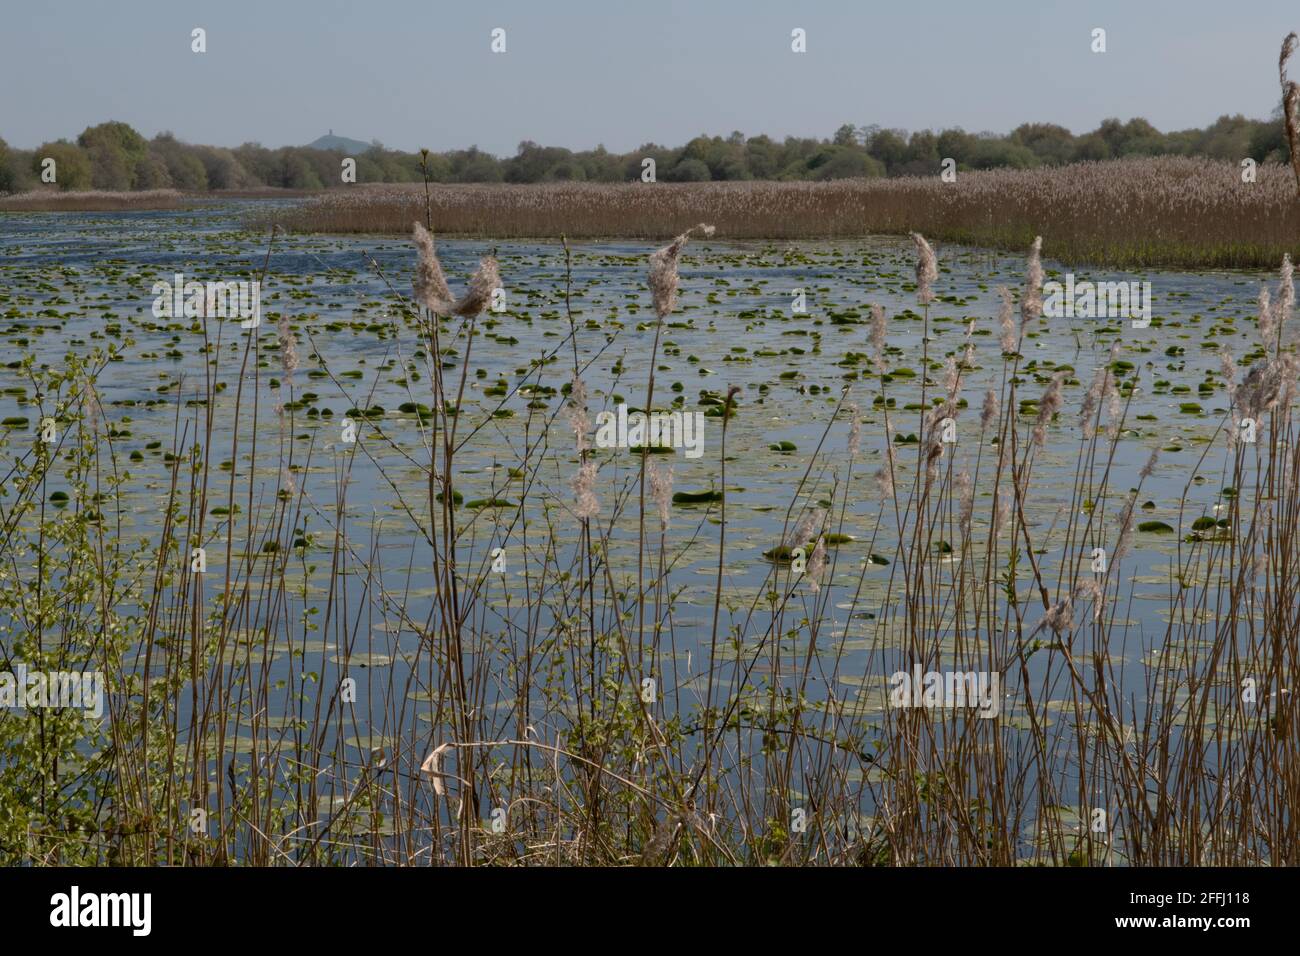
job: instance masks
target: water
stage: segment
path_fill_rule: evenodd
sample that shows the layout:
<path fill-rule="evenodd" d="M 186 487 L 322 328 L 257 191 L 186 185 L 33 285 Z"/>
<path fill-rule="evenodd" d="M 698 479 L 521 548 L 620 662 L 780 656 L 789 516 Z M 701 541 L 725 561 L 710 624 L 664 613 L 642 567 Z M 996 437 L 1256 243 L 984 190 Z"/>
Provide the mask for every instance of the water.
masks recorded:
<path fill-rule="evenodd" d="M 205 374 L 225 387 L 212 397 L 208 516 L 181 529 L 183 541 L 206 549 L 208 614 L 229 567 L 282 568 L 288 590 L 284 607 L 243 609 L 234 631 L 246 641 L 227 657 L 250 687 L 263 669 L 290 689 L 265 701 L 266 717 L 290 729 L 323 699 L 334 715 L 339 679 L 353 675 L 361 692 L 328 734 L 344 765 L 358 766 L 374 748 L 409 752 L 416 765 L 438 734 L 430 700 L 443 677 L 426 648 L 438 633 L 428 495 L 429 429 L 403 403 L 432 405 L 428 363 L 408 297 L 414 250 L 404 238 L 276 236 L 243 228 L 266 204 L 225 203 L 182 212 L 3 216 L 0 220 L 0 310 L 11 357 L 58 369 L 67 354 L 117 346 L 97 385 L 122 477 L 114 535 L 156 539 L 173 472 L 168 453 L 186 458 L 200 431 Z M 875 477 L 887 439 L 867 342 L 868 303 L 887 309 L 890 418 L 897 433 L 919 432 L 925 319 L 915 303 L 912 244 L 884 238 L 836 243 L 691 242 L 682 267 L 679 306 L 663 330 L 656 370 L 655 407 L 700 411 L 737 386 L 739 410 L 726 431 L 727 542 L 722 571 L 718 659 L 744 665 L 715 672 L 715 696 L 763 700 L 767 687 L 801 692 L 816 709 L 835 695 L 849 724 L 868 727 L 883 714 L 886 677 L 910 664 L 907 609 L 900 606 L 900 558 L 891 506 L 882 517 Z M 521 705 L 516 659 L 526 630 L 542 635 L 538 657 L 577 675 L 571 643 L 583 635 L 582 616 L 557 575 L 571 568 L 579 539 L 570 483 L 579 465 L 560 396 L 573 371 L 562 248 L 556 243 L 443 241 L 438 247 L 453 290 L 462 289 L 481 254 L 498 253 L 507 310 L 482 316 L 474 341 L 444 325 L 446 373 L 455 382 L 468 352 L 469 378 L 458 416 L 456 487 L 466 501 L 506 499 L 508 507 L 459 508 L 458 561 L 466 582 L 487 582 L 470 625 L 469 656 L 481 706 L 503 738 L 533 730 L 550 740 L 574 718 L 573 705 L 537 694 Z M 1091 493 L 1096 534 L 1113 551 L 1128 490 L 1141 484 L 1139 521 L 1164 521 L 1180 534 L 1138 533 L 1122 567 L 1116 623 L 1127 635 L 1110 662 L 1136 692 L 1167 634 L 1170 583 L 1192 519 L 1221 514 L 1227 396 L 1218 377 L 1220 345 L 1246 365 L 1255 346 L 1255 299 L 1264 276 L 1222 273 L 1085 274 L 1078 278 L 1152 282 L 1155 322 L 1145 330 L 1117 320 L 1041 320 L 1023 344 L 1019 398 L 1039 398 L 1056 370 L 1071 366 L 1062 410 L 1036 460 L 1026 520 L 1046 580 L 1098 542 L 1064 544 L 1080 446 L 1079 407 L 1115 340 L 1138 382 L 1105 495 Z M 962 353 L 972 317 L 975 366 L 963 375 L 956 445 L 946 449 L 942 474 L 975 476 L 974 536 L 981 559 L 992 507 L 994 446 L 978 425 L 983 395 L 1010 374 L 998 345 L 996 286 L 1022 286 L 1023 258 L 955 247 L 938 249 L 942 270 L 929 316 L 927 403 L 939 392 L 945 356 Z M 674 505 L 665 541 L 660 635 L 624 614 L 621 631 L 640 653 L 651 642 L 656 714 L 694 719 L 706 694 L 720 545 L 717 505 Z M 572 263 L 572 315 L 592 412 L 643 403 L 654 333 L 642 243 L 576 243 Z M 237 445 L 235 404 L 248 336 L 231 320 L 201 322 L 152 316 L 153 283 L 179 273 L 202 282 L 257 278 L 266 264 L 259 347 L 244 369 Z M 620 500 L 631 504 L 607 533 L 610 579 L 624 594 L 636 592 L 638 455 L 598 448 L 596 492 L 606 523 Z M 854 537 L 835 547 L 821 593 L 762 556 L 817 502 L 831 508 L 831 530 Z M 720 489 L 721 418 L 706 416 L 702 458 L 664 455 L 679 493 Z M 29 419 L 11 429 L 4 471 L 39 421 L 29 377 L 14 364 L 0 369 L 0 416 Z M 972 666 L 969 641 L 934 621 L 927 666 Z M 301 364 L 289 383 L 275 344 L 281 314 L 294 326 Z M 847 413 L 834 418 L 847 384 L 862 423 L 862 454 L 849 468 Z M 1005 726 L 1028 730 L 1017 676 L 1002 684 Z M 357 421 L 359 444 L 341 440 L 348 410 L 376 406 L 385 413 Z M 917 446 L 899 445 L 900 495 L 911 489 Z M 284 521 L 268 526 L 279 488 L 303 494 Z M 659 520 L 648 504 L 649 578 L 659 558 Z M 1019 563 L 1015 585 L 1021 597 L 1035 593 L 1028 563 Z M 596 596 L 600 626 L 617 629 L 611 600 Z M 226 512 L 230 488 L 243 511 L 231 535 Z M 1163 449 L 1155 474 L 1138 478 L 1152 448 Z M 822 617 L 814 647 L 799 619 Z M 780 654 L 757 650 L 769 630 L 779 637 Z M 254 745 L 236 732 L 226 745 L 238 755 Z M 964 559 L 957 534 L 947 565 L 958 570 Z M 1032 630 L 1043 614 L 1030 601 L 1023 629 Z M 283 634 L 267 644 L 256 637 L 267 625 Z M 773 589 L 793 596 L 774 613 Z M 53 470 L 45 494 L 66 490 Z M 1034 418 L 1019 416 L 1023 444 Z M 1065 734 L 1074 714 L 1057 707 Z M 800 289 L 808 312 L 791 311 Z M 255 406 L 257 447 L 248 438 Z"/>

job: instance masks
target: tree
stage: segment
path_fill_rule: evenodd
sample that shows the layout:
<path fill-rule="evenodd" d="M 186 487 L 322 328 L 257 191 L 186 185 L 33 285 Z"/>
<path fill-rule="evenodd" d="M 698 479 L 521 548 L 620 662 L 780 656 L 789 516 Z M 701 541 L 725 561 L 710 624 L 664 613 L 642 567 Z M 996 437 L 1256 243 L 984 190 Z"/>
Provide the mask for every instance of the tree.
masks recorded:
<path fill-rule="evenodd" d="M 76 145 L 65 140 L 49 143 L 45 143 L 34 152 L 32 160 L 32 173 L 39 178 L 44 171 L 46 158 L 54 160 L 57 187 L 62 190 L 82 190 L 91 188 L 91 164 L 86 152 Z"/>
<path fill-rule="evenodd" d="M 1188 137 L 1195 141 L 1188 145 L 1197 152 L 1212 158 L 1235 161 L 1248 156 L 1257 125 L 1240 114 L 1232 116 L 1221 116 L 1199 136 Z"/>
<path fill-rule="evenodd" d="M 170 188 L 173 184 L 172 179 L 165 163 L 159 156 L 149 154 L 136 165 L 134 181 L 135 188 L 143 190 Z"/>
<path fill-rule="evenodd" d="M 503 178 L 503 172 L 500 162 L 492 155 L 482 152 L 475 145 L 466 150 L 456 151 L 445 155 L 451 166 L 451 180 L 458 182 L 500 182 Z"/>
<path fill-rule="evenodd" d="M 209 186 L 207 169 L 200 155 L 203 150 L 177 141 L 169 131 L 157 135 L 149 144 L 149 157 L 162 163 L 168 180 L 175 188 L 187 191 L 206 191 Z M 143 181 L 146 174 L 141 167 L 137 174 L 137 188 L 149 188 Z"/>
<path fill-rule="evenodd" d="M 1008 168 L 1027 168 L 1038 165 L 1038 159 L 1034 153 L 1026 147 L 999 137 L 982 137 L 977 139 L 973 150 L 968 160 L 970 166 L 977 169 Z"/>
<path fill-rule="evenodd" d="M 203 165 L 208 189 L 235 189 L 255 184 L 257 180 L 246 170 L 232 151 L 225 148 L 201 147 L 196 155 Z"/>
<path fill-rule="evenodd" d="M 835 131 L 833 139 L 833 144 L 841 146 L 852 146 L 858 144 L 858 133 L 856 127 L 852 124 L 844 124 Z"/>
<path fill-rule="evenodd" d="M 1111 149 L 1105 138 L 1097 133 L 1090 133 L 1079 139 L 1076 143 L 1073 161 L 1103 160 L 1114 158 Z"/>
<path fill-rule="evenodd" d="M 703 161 L 693 158 L 684 158 L 672 167 L 664 178 L 671 182 L 691 182 L 710 181 L 712 177 L 708 167 Z"/>
<path fill-rule="evenodd" d="M 884 176 L 886 171 L 881 163 L 859 149 L 840 146 L 832 146 L 815 158 L 818 162 L 811 168 L 814 179 L 823 180 L 847 178 L 874 178 Z"/>
<path fill-rule="evenodd" d="M 1273 123 L 1258 124 L 1252 133 L 1246 155 L 1261 163 L 1266 161 L 1289 162 L 1289 148 L 1280 118 Z"/>
<path fill-rule="evenodd" d="M 11 165 L 11 156 L 7 145 L 4 140 L 0 137 L 0 194 L 15 191 L 16 175 Z"/>
<path fill-rule="evenodd" d="M 932 170 L 937 169 L 942 158 L 939 152 L 938 138 L 931 130 L 913 131 L 909 140 L 904 156 L 904 162 L 908 164 L 920 164 Z"/>
<path fill-rule="evenodd" d="M 775 172 L 778 167 L 777 162 L 778 147 L 769 137 L 760 135 L 747 139 L 745 146 L 745 157 L 746 167 L 755 178 L 763 179 L 770 178 Z"/>
<path fill-rule="evenodd" d="M 867 146 L 867 150 L 870 155 L 884 166 L 887 172 L 892 175 L 896 167 L 902 164 L 906 158 L 907 145 L 903 131 L 880 129 L 872 137 Z"/>
<path fill-rule="evenodd" d="M 299 150 L 287 148 L 280 151 L 276 184 L 286 188 L 299 189 L 323 189 L 323 183 L 319 175 L 308 160 Z"/>
<path fill-rule="evenodd" d="M 968 166 L 973 158 L 977 144 L 977 138 L 958 127 L 944 130 L 940 133 L 938 140 L 938 150 L 941 159 L 951 158 L 960 166 Z"/>
<path fill-rule="evenodd" d="M 1012 142 L 1025 147 L 1032 151 L 1039 161 L 1046 164 L 1061 164 L 1069 162 L 1073 156 L 1075 148 L 1075 138 L 1069 130 L 1058 125 L 1047 123 L 1026 123 L 1016 128 L 1009 137 Z"/>
<path fill-rule="evenodd" d="M 135 181 L 137 167 L 147 156 L 148 144 L 134 129 L 125 123 L 111 121 L 85 129 L 78 138 L 78 145 L 86 151 L 90 160 L 92 182 L 95 188 L 116 191 L 123 191 L 137 188 Z"/>
<path fill-rule="evenodd" d="M 567 149 L 543 147 L 533 141 L 524 141 L 519 144 L 516 156 L 502 163 L 504 181 L 518 183 L 534 183 L 557 178 L 575 178 L 570 169 L 574 154 Z M 552 171 L 563 165 L 570 172 L 557 174 Z M 585 178 L 585 173 L 576 178 Z"/>

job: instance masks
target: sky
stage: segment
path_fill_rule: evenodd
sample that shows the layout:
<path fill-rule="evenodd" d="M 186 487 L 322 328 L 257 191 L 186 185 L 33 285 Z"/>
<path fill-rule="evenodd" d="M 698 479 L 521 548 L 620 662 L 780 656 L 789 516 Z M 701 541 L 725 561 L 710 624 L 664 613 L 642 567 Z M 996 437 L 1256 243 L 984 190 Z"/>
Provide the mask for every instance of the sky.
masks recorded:
<path fill-rule="evenodd" d="M 512 155 L 521 141 L 626 152 L 648 142 L 675 147 L 700 134 L 830 137 L 843 123 L 912 129 L 953 127 L 1003 133 L 1026 121 L 1055 122 L 1082 133 L 1108 117 L 1144 117 L 1162 130 L 1204 126 L 1226 113 L 1266 118 L 1279 100 L 1276 59 L 1283 36 L 1300 25 L 1300 6 L 1278 0 L 1231 3 L 1220 0 L 1074 0 L 549 0 L 67 0 L 45 4 L 6 0 L 0 27 L 0 139 L 27 149 L 111 119 L 127 122 L 148 137 L 167 129 L 184 141 L 220 145 L 302 145 L 333 129 L 337 134 L 405 150 L 477 147 L 499 155 Z M 206 53 L 191 51 L 193 28 L 206 30 Z M 791 30 L 806 32 L 806 53 L 791 52 Z M 1106 53 L 1092 52 L 1094 28 L 1106 30 Z M 505 30 L 505 53 L 492 53 L 492 30 Z"/>

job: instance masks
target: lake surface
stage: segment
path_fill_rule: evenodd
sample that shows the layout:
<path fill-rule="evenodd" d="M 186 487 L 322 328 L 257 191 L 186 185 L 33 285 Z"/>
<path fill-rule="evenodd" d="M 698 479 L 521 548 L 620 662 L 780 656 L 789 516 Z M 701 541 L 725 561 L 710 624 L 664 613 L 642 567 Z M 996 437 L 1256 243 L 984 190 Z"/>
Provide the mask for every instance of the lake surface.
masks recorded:
<path fill-rule="evenodd" d="M 244 507 L 268 515 L 288 473 L 305 504 L 288 526 L 256 529 L 257 562 L 285 561 L 289 597 L 277 620 L 304 621 L 329 598 L 346 609 L 346 629 L 304 633 L 297 645 L 272 640 L 248 665 L 282 681 L 309 669 L 331 687 L 344 672 L 359 676 L 363 691 L 337 738 L 354 762 L 376 747 L 409 748 L 417 763 L 433 737 L 430 695 L 438 677 L 420 643 L 436 621 L 431 548 L 416 528 L 429 525 L 427 424 L 403 404 L 433 404 L 423 341 L 407 307 L 415 250 L 404 238 L 279 235 L 273 242 L 244 224 L 267 205 L 229 203 L 180 212 L 0 216 L 0 312 L 9 360 L 59 367 L 67 353 L 117 346 L 121 355 L 100 374 L 97 391 L 125 479 L 118 490 L 122 536 L 155 538 L 174 472 L 168 453 L 185 454 L 198 431 L 205 374 L 225 387 L 212 397 L 213 508 L 223 508 L 232 477 Z M 1024 257 L 957 247 L 938 248 L 941 270 L 928 320 L 930 369 L 922 362 L 925 321 L 916 304 L 910 241 L 728 243 L 721 237 L 689 244 L 682 260 L 680 304 L 661 333 L 654 406 L 706 412 L 733 386 L 741 391 L 727 434 L 727 523 L 718 657 L 734 662 L 773 629 L 781 651 L 714 674 L 717 695 L 793 689 L 840 720 L 867 728 L 885 712 L 885 679 L 911 663 L 906 610 L 898 605 L 900 550 L 891 507 L 883 517 L 874 475 L 888 441 L 867 339 L 870 302 L 887 309 L 890 419 L 899 434 L 919 432 L 920 401 L 935 396 L 946 356 L 961 353 L 973 317 L 974 366 L 963 375 L 956 441 L 943 464 L 975 473 L 974 540 L 987 540 L 996 450 L 978 424 L 985 389 L 1001 390 L 1009 368 L 998 345 L 996 286 L 1023 286 Z M 540 695 L 521 706 L 511 659 L 523 631 L 572 636 L 574 610 L 553 575 L 571 566 L 580 535 L 570 483 L 579 465 L 560 393 L 573 375 L 563 249 L 557 243 L 441 241 L 438 249 L 453 289 L 462 289 L 481 254 L 498 254 L 506 309 L 483 314 L 473 341 L 444 326 L 446 374 L 456 380 L 468 352 L 469 379 L 458 414 L 459 564 L 469 580 L 487 579 L 471 640 L 482 705 L 504 738 L 527 726 L 552 737 L 574 716 L 566 703 Z M 1071 367 L 1061 412 L 1037 456 L 1027 519 L 1045 576 L 1055 581 L 1066 555 L 1062 536 L 1074 498 L 1083 395 L 1115 343 L 1137 382 L 1105 496 L 1089 499 L 1115 539 L 1114 516 L 1141 482 L 1141 521 L 1167 522 L 1176 534 L 1138 533 L 1125 560 L 1112 665 L 1141 694 L 1145 670 L 1164 644 L 1177 559 L 1193 519 L 1221 513 L 1226 449 L 1219 433 L 1229 408 L 1216 353 L 1225 345 L 1244 369 L 1257 349 L 1254 315 L 1263 274 L 1122 274 L 1077 272 L 1079 279 L 1151 282 L 1154 322 L 1142 330 L 1123 320 L 1043 319 L 1022 345 L 1019 399 L 1039 398 L 1058 368 Z M 643 404 L 655 327 L 645 276 L 650 245 L 610 241 L 573 245 L 571 305 L 591 412 Z M 667 570 L 655 657 L 656 713 L 692 720 L 705 698 L 719 556 L 718 506 L 675 503 L 663 542 Z M 266 266 L 259 348 L 243 370 L 241 444 L 232 445 L 247 333 L 231 320 L 201 322 L 152 315 L 155 281 L 255 279 Z M 596 492 L 606 522 L 620 498 L 631 504 L 607 532 L 611 580 L 636 592 L 638 454 L 598 447 Z M 833 548 L 823 591 L 815 592 L 765 557 L 807 506 L 830 501 L 832 530 L 854 538 Z M 674 470 L 674 492 L 720 489 L 721 418 L 705 416 L 702 456 L 655 455 Z M 10 437 L 37 430 L 31 382 L 22 368 L 0 366 L 0 418 L 27 419 Z M 210 511 L 202 527 L 210 580 L 219 581 L 229 561 L 227 514 Z M 971 666 L 971 648 L 935 621 L 931 666 Z M 1027 731 L 1018 676 L 1003 679 L 1002 717 L 1008 735 Z M 300 364 L 289 383 L 275 345 L 282 313 L 295 329 Z M 835 417 L 846 384 L 862 425 L 861 454 L 850 469 L 847 413 Z M 272 718 L 288 722 L 304 705 L 288 694 L 268 700 Z M 384 409 L 357 420 L 358 446 L 342 441 L 349 409 Z M 899 444 L 900 485 L 911 483 L 917 448 Z M 658 520 L 649 504 L 650 575 L 661 551 Z M 796 596 L 777 612 L 767 597 L 777 582 Z M 1056 730 L 1068 742 L 1074 714 L 1061 705 Z M 1017 593 L 1033 592 L 1029 566 L 1016 568 Z M 336 539 L 347 542 L 345 568 L 332 566 Z M 1162 448 L 1156 473 L 1140 482 L 1139 470 Z M 821 617 L 812 649 L 802 617 Z M 867 787 L 859 807 L 867 819 L 878 810 Z M 257 451 L 246 435 L 256 401 Z M 623 622 L 640 639 L 647 633 L 629 612 Z M 255 616 L 240 631 L 254 635 L 267 621 Z M 242 561 L 245 523 L 232 540 Z M 516 471 L 530 454 L 526 489 Z M 1022 443 L 1034 421 L 1021 415 Z M 792 308 L 801 289 L 807 311 Z"/>

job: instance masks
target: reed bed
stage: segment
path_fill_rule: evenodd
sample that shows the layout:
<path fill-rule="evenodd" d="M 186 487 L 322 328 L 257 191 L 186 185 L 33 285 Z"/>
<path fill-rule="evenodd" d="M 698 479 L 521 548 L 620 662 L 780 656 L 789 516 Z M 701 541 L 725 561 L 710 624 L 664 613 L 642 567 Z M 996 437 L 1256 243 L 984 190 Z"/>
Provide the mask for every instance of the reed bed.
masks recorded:
<path fill-rule="evenodd" d="M 487 257 L 463 296 L 453 294 L 429 235 L 421 234 L 414 295 L 392 290 L 399 356 L 422 366 L 421 458 L 413 462 L 385 426 L 370 430 L 320 475 L 293 442 L 298 357 L 311 351 L 285 318 L 268 334 L 220 340 L 228 325 L 203 319 L 207 376 L 176 395 L 169 484 L 159 491 L 159 528 L 128 527 L 116 493 L 128 467 L 94 385 L 112 366 L 108 349 L 48 370 L 27 366 L 41 414 L 61 423 L 58 445 L 0 438 L 7 494 L 0 502 L 0 643 L 7 659 L 104 670 L 112 692 L 104 718 L 0 711 L 0 859 L 44 864 L 297 865 L 1157 865 L 1284 865 L 1297 863 L 1300 737 L 1295 732 L 1300 524 L 1290 265 L 1261 314 L 1261 341 L 1248 370 L 1223 357 L 1233 408 L 1197 470 L 1223 475 L 1222 520 L 1205 534 L 1188 514 L 1167 583 L 1161 635 L 1134 631 L 1130 556 L 1141 483 L 1161 466 L 1153 455 L 1133 489 L 1113 486 L 1135 379 L 1105 361 L 1078 408 L 1064 407 L 1062 374 L 1038 381 L 1021 366 L 1020 343 L 1042 321 L 1040 244 L 1034 242 L 1020 295 L 1010 293 L 978 360 L 1002 363 L 1001 387 L 967 397 L 963 380 L 977 353 L 925 354 L 920 410 L 888 412 L 879 434 L 863 433 L 858 408 L 890 400 L 889 324 L 876 308 L 862 341 L 873 371 L 840 397 L 785 512 L 785 534 L 758 599 L 745 607 L 725 593 L 730 491 L 693 530 L 670 517 L 671 479 L 645 454 L 628 482 L 609 484 L 604 453 L 591 448 L 581 340 L 592 333 L 570 315 L 567 334 L 500 401 L 553 382 L 567 399 L 531 412 L 515 474 L 522 501 L 472 513 L 457 507 L 458 453 L 491 419 L 459 415 L 479 320 L 498 265 Z M 870 552 L 888 557 L 889 599 L 872 625 L 868 675 L 916 665 L 998 673 L 1011 710 L 991 720 L 961 708 L 873 706 L 878 685 L 846 672 L 837 624 L 865 610 L 866 561 L 849 596 L 820 585 L 842 560 L 832 538 L 852 512 L 871 524 Z M 704 535 L 718 543 L 718 569 L 701 639 L 708 657 L 684 665 L 670 569 Z M 392 480 L 395 514 L 358 525 L 342 518 L 355 469 L 391 467 L 393 454 L 419 470 L 420 482 Z M 1036 468 L 1060 448 L 1076 461 L 1071 501 L 1060 524 L 1033 520 Z M 659 330 L 673 314 L 685 234 L 651 256 L 648 282 Z M 390 550 L 396 524 L 432 559 L 432 612 L 408 614 L 417 549 Z M 265 358 L 284 381 L 278 441 L 257 428 Z M 401 631 L 419 639 L 406 679 L 363 664 Z M 491 574 L 492 546 L 520 547 L 529 587 L 507 594 Z M 927 328 L 940 270 L 931 246 L 917 236 L 917 304 Z M 713 187 L 665 196 L 718 198 L 718 229 L 734 228 L 740 211 L 723 197 L 776 194 Z M 727 490 L 728 423 L 746 413 L 730 390 L 721 404 L 718 487 Z M 865 444 L 882 450 L 868 502 L 849 497 Z M 1126 685 L 1112 658 L 1148 642 L 1145 686 Z M 50 510 L 47 485 L 56 472 L 73 490 L 73 508 Z M 279 648 L 299 662 L 288 681 L 272 679 L 268 659 Z M 494 221 L 477 203 L 450 216 L 463 230 Z M 268 467 L 281 477 L 269 487 L 221 460 Z M 445 209 L 451 196 L 502 197 L 500 190 L 431 192 L 431 208 Z M 522 499 L 550 495 L 547 518 L 525 522 Z M 355 678 L 378 721 L 362 719 L 345 678 Z M 954 450 L 940 436 L 950 417 L 971 436 Z M 324 570 L 324 598 L 308 598 L 306 566 Z M 620 546 L 636 548 L 632 572 L 610 561 Z M 1256 443 L 1234 440 L 1245 418 L 1259 422 Z M 209 572 L 191 573 L 193 548 L 208 548 Z M 653 371 L 636 400 L 655 408 Z M 233 371 L 236 383 L 221 405 L 217 383 Z M 1095 547 L 1110 555 L 1103 571 L 1087 565 Z M 529 200 L 525 232 L 546 221 Z M 806 569 L 782 558 L 805 547 Z M 233 414 L 232 438 L 212 441 Z"/>
<path fill-rule="evenodd" d="M 952 184 L 937 177 L 794 182 L 495 185 L 429 185 L 428 196 L 441 234 L 503 238 L 668 238 L 684 223 L 709 218 L 728 239 L 809 239 L 920 232 L 939 240 L 1007 249 L 1025 248 L 1040 232 L 1052 258 L 1119 267 L 1274 268 L 1284 253 L 1300 254 L 1300 207 L 1287 166 L 1259 165 L 1254 182 L 1244 182 L 1240 166 L 1206 159 L 1162 157 L 1084 163 L 1060 167 L 961 172 Z M 276 218 L 291 230 L 344 233 L 406 233 L 411 222 L 424 217 L 426 189 L 419 186 L 363 186 L 326 193 Z"/>
<path fill-rule="evenodd" d="M 177 190 L 161 189 L 130 192 L 95 190 L 70 191 L 36 190 L 8 195 L 0 195 L 0 211 L 25 212 L 98 212 L 166 210 L 180 208 L 186 200 L 185 195 Z"/>

